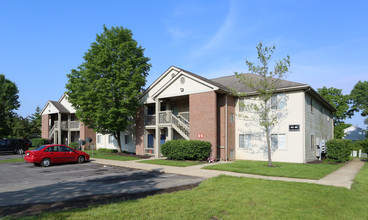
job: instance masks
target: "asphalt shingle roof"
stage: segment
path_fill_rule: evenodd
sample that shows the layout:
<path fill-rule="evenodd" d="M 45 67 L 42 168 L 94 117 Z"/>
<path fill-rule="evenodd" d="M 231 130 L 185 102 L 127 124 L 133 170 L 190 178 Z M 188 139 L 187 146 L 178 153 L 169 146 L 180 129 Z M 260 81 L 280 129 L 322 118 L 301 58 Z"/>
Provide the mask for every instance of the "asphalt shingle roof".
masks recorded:
<path fill-rule="evenodd" d="M 229 90 L 234 90 L 238 92 L 245 93 L 255 92 L 255 90 L 251 88 L 244 85 L 245 84 L 240 83 L 238 78 L 234 75 L 230 76 L 228 76 L 212 79 L 210 81 L 221 84 Z M 295 82 L 285 80 L 281 80 L 279 81 L 277 89 L 285 89 L 293 87 L 304 86 L 308 86 L 307 84 L 303 84 Z M 259 80 L 260 76 L 254 74 L 246 73 L 247 76 L 252 80 Z"/>
<path fill-rule="evenodd" d="M 50 103 L 51 103 L 58 109 L 60 113 L 70 113 L 69 110 L 64 107 L 61 103 L 54 101 L 50 101 Z"/>

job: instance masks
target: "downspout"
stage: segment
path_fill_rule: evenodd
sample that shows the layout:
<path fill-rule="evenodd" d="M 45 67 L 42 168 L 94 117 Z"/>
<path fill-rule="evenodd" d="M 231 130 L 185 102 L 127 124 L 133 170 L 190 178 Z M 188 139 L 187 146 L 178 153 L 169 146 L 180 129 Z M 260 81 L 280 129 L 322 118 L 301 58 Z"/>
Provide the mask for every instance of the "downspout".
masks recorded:
<path fill-rule="evenodd" d="M 225 161 L 228 161 L 228 107 L 227 94 L 225 97 L 225 103 L 226 101 L 225 108 Z"/>

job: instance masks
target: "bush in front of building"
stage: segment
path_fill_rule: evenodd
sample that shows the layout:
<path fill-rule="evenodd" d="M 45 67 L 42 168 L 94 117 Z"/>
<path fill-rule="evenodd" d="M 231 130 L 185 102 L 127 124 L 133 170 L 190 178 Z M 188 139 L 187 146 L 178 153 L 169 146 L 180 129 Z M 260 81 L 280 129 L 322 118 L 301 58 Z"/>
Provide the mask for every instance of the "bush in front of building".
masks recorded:
<path fill-rule="evenodd" d="M 364 139 L 366 140 L 359 140 L 353 143 L 354 145 L 354 150 L 355 150 L 359 151 L 361 148 L 362 152 L 368 153 L 368 139 Z"/>
<path fill-rule="evenodd" d="M 161 147 L 161 153 L 166 157 L 169 159 L 176 160 L 201 160 L 201 161 L 205 160 L 209 157 L 211 150 L 211 143 L 207 141 L 191 140 L 186 140 L 180 139 L 178 140 L 171 140 L 164 143 Z"/>
<path fill-rule="evenodd" d="M 49 144 L 49 140 L 48 139 L 40 138 L 33 138 L 32 140 L 31 138 L 32 146 L 32 147 L 36 147 L 36 148 L 42 145 Z"/>
<path fill-rule="evenodd" d="M 119 151 L 115 149 L 100 148 L 99 150 L 98 148 L 98 152 L 112 153 L 116 153 Z"/>
<path fill-rule="evenodd" d="M 70 147 L 74 149 L 79 149 L 79 145 L 78 142 L 72 142 L 69 144 L 69 148 Z"/>
<path fill-rule="evenodd" d="M 345 162 L 349 160 L 350 159 L 350 155 L 353 149 L 353 145 L 351 141 L 350 140 L 340 139 L 333 139 L 326 142 L 327 152 L 326 157 L 330 160 L 334 162 Z"/>

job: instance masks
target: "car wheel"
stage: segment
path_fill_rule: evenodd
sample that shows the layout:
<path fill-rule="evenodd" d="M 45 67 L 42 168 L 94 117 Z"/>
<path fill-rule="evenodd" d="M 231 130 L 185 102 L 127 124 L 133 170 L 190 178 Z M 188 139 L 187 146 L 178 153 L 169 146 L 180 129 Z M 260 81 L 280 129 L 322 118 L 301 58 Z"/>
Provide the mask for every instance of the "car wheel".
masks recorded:
<path fill-rule="evenodd" d="M 86 161 L 84 156 L 79 156 L 78 159 L 78 163 L 84 163 Z"/>
<path fill-rule="evenodd" d="M 24 150 L 21 148 L 20 148 L 16 150 L 16 153 L 20 155 L 24 153 Z"/>
<path fill-rule="evenodd" d="M 51 162 L 49 158 L 45 158 L 41 161 L 41 165 L 44 167 L 47 167 L 51 165 Z"/>

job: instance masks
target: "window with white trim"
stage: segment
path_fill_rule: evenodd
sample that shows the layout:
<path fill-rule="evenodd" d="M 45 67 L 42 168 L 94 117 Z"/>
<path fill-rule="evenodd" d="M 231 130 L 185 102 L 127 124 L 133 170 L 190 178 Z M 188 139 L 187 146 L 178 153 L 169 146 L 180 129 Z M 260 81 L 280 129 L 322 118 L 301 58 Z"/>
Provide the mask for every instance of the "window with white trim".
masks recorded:
<path fill-rule="evenodd" d="M 248 149 L 252 148 L 251 147 L 251 134 L 239 134 L 239 148 Z"/>
<path fill-rule="evenodd" d="M 129 135 L 126 134 L 125 137 L 125 144 L 129 144 Z"/>
<path fill-rule="evenodd" d="M 283 110 L 286 106 L 286 95 L 284 94 L 278 94 L 271 97 L 271 108 L 274 110 Z"/>
<path fill-rule="evenodd" d="M 238 102 L 239 106 L 239 112 L 244 112 L 245 111 L 244 104 L 244 98 L 239 98 L 239 104 Z"/>
<path fill-rule="evenodd" d="M 286 150 L 286 134 L 271 134 L 271 148 L 273 149 Z"/>
<path fill-rule="evenodd" d="M 114 139 L 113 135 L 109 135 L 108 137 L 108 141 L 109 145 L 111 142 L 112 144 Z"/>
<path fill-rule="evenodd" d="M 101 143 L 102 135 L 97 135 L 97 143 Z"/>

